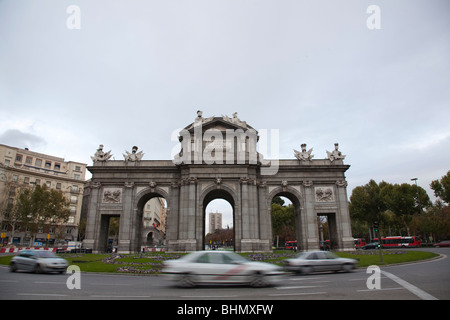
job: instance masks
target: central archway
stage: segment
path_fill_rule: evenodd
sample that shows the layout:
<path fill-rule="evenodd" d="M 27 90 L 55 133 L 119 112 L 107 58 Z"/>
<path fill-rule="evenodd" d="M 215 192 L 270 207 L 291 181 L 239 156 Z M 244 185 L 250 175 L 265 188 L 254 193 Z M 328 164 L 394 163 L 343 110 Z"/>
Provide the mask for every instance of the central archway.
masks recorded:
<path fill-rule="evenodd" d="M 232 223 L 233 227 L 231 232 L 232 234 L 227 237 L 228 242 L 228 246 L 233 248 L 235 251 L 235 243 L 236 239 L 235 234 L 235 202 L 232 195 L 227 191 L 223 189 L 213 189 L 206 193 L 202 203 L 203 213 L 202 215 L 203 219 L 203 232 L 202 249 L 206 249 L 207 244 L 205 240 L 207 235 L 205 235 L 206 231 L 207 210 L 208 204 L 217 199 L 222 199 L 226 201 L 230 204 L 232 211 Z M 210 233 L 214 232 L 210 230 Z M 230 237 L 233 239 L 228 239 Z"/>

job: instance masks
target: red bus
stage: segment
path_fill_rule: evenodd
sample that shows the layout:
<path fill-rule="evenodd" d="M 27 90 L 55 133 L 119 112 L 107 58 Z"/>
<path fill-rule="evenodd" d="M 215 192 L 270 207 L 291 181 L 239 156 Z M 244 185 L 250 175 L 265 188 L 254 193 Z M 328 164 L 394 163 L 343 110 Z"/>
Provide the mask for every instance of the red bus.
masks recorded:
<path fill-rule="evenodd" d="M 392 248 L 403 247 L 401 248 L 410 247 L 417 247 L 421 246 L 421 242 L 422 242 L 418 237 L 414 236 L 405 236 L 407 237 L 399 236 L 393 236 L 389 237 L 381 238 L 382 240 L 382 247 L 387 248 L 394 247 Z M 375 238 L 374 241 L 378 241 L 378 238 Z"/>
<path fill-rule="evenodd" d="M 297 249 L 297 241 L 286 241 L 285 245 L 285 249 Z"/>
<path fill-rule="evenodd" d="M 367 244 L 365 239 L 363 238 L 354 238 L 354 240 L 355 248 L 358 249 Z"/>

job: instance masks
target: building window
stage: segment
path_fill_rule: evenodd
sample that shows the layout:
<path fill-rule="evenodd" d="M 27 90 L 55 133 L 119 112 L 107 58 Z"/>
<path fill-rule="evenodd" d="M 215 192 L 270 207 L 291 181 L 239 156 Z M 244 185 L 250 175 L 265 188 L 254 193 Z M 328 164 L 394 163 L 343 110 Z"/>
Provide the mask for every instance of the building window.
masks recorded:
<path fill-rule="evenodd" d="M 12 180 L 13 182 L 17 182 L 18 180 L 18 175 L 14 174 L 12 178 Z"/>
<path fill-rule="evenodd" d="M 70 212 L 71 214 L 75 214 L 76 212 L 77 207 L 75 206 L 70 206 L 69 209 L 70 207 Z"/>
<path fill-rule="evenodd" d="M 40 185 L 41 181 L 40 183 L 40 179 L 36 179 L 35 181 L 35 185 Z"/>
<path fill-rule="evenodd" d="M 81 171 L 81 167 L 79 166 L 75 166 L 75 170 L 74 171 L 82 172 Z"/>
<path fill-rule="evenodd" d="M 81 180 L 81 175 L 78 174 L 74 174 L 74 179 L 77 180 Z"/>
<path fill-rule="evenodd" d="M 61 166 L 61 164 L 59 163 L 55 163 L 54 168 L 54 170 L 60 170 Z"/>
<path fill-rule="evenodd" d="M 72 185 L 71 192 L 76 193 L 80 192 L 79 191 L 79 189 L 77 185 Z"/>
<path fill-rule="evenodd" d="M 74 204 L 77 203 L 78 197 L 76 196 L 71 196 L 70 202 Z"/>
<path fill-rule="evenodd" d="M 51 181 L 46 181 L 46 183 L 47 187 L 51 188 Z"/>
<path fill-rule="evenodd" d="M 4 164 L 5 166 L 9 166 L 10 164 L 10 160 L 9 159 L 5 159 Z"/>
<path fill-rule="evenodd" d="M 32 163 L 32 159 L 34 158 L 27 156 L 26 159 L 26 164 L 27 164 L 31 165 Z"/>
<path fill-rule="evenodd" d="M 41 167 L 42 165 L 42 160 L 40 159 L 36 159 L 35 164 L 36 166 Z"/>
<path fill-rule="evenodd" d="M 56 183 L 56 189 L 60 190 L 61 188 L 61 183 Z"/>
<path fill-rule="evenodd" d="M 52 165 L 51 161 L 46 161 L 45 164 L 45 168 L 50 169 L 51 167 L 51 163 Z"/>
<path fill-rule="evenodd" d="M 74 224 L 75 222 L 75 217 L 74 216 L 70 216 L 68 220 L 69 225 L 70 224 Z"/>
<path fill-rule="evenodd" d="M 18 162 L 22 162 L 23 156 L 24 155 L 18 154 L 16 156 L 16 161 Z"/>
<path fill-rule="evenodd" d="M 30 178 L 28 177 L 24 177 L 24 182 L 22 183 L 26 184 L 29 184 L 29 180 Z"/>

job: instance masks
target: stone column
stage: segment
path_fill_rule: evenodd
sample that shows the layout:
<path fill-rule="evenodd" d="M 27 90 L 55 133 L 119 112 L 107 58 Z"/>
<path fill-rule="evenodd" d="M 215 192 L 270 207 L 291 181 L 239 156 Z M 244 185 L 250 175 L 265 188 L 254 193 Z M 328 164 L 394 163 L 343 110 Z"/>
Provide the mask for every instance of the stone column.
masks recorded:
<path fill-rule="evenodd" d="M 339 208 L 337 217 L 336 218 L 338 227 L 339 226 L 340 232 L 339 236 L 341 240 L 340 246 L 340 250 L 347 251 L 354 250 L 354 242 L 352 233 L 351 228 L 351 224 L 348 205 L 346 188 L 348 183 L 344 180 L 336 182 L 337 190 L 337 199 Z"/>
<path fill-rule="evenodd" d="M 133 199 L 134 183 L 125 183 L 123 190 L 123 194 L 122 199 L 123 210 L 120 218 L 119 235 L 118 248 L 118 252 L 126 254 L 139 250 L 138 246 L 140 239 L 140 232 L 141 222 L 137 216 L 138 215 L 136 211 L 138 209 L 133 208 Z"/>
<path fill-rule="evenodd" d="M 168 204 L 167 213 L 166 238 L 166 242 L 168 251 L 177 251 L 177 244 L 179 228 L 178 227 L 180 219 L 179 214 L 179 204 L 180 190 L 180 186 L 179 182 L 172 182 L 171 186 L 170 199 L 167 199 Z"/>
<path fill-rule="evenodd" d="M 317 223 L 317 215 L 314 206 L 315 202 L 315 198 L 313 190 L 313 185 L 312 181 L 307 181 L 309 182 L 304 182 L 305 192 L 305 209 L 302 213 L 305 222 L 306 232 L 304 235 L 306 237 L 306 241 L 305 246 L 303 250 L 319 250 L 319 241 Z"/>
<path fill-rule="evenodd" d="M 272 243 L 272 238 L 271 207 L 266 198 L 267 196 L 267 186 L 265 182 L 262 182 L 257 185 L 258 191 L 258 197 L 259 231 L 259 237 L 262 241 L 262 245 L 261 250 L 264 251 L 271 251 Z"/>
<path fill-rule="evenodd" d="M 86 235 L 83 241 L 83 248 L 92 248 L 93 252 L 98 253 L 98 236 L 100 232 L 99 217 L 97 217 L 100 193 L 101 184 L 98 182 L 90 182 L 90 191 L 88 209 L 86 224 Z"/>

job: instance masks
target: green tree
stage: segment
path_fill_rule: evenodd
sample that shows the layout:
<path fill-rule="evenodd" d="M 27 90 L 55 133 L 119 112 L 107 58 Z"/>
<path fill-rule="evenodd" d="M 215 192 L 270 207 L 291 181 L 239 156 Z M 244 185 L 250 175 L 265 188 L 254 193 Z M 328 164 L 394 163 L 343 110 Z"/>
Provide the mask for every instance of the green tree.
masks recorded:
<path fill-rule="evenodd" d="M 30 245 L 34 242 L 35 236 L 44 225 L 66 223 L 70 215 L 69 202 L 61 191 L 50 189 L 45 185 L 42 186 L 38 185 L 33 188 L 25 188 L 20 190 L 17 196 L 12 209 L 12 214 L 15 220 L 19 222 L 22 227 L 30 232 Z"/>
<path fill-rule="evenodd" d="M 294 207 L 291 203 L 287 206 L 282 206 L 280 201 L 277 200 L 272 202 L 271 210 L 272 222 L 272 230 L 274 239 L 277 238 L 283 242 L 289 240 L 296 240 L 295 218 Z M 282 203 L 284 204 L 284 202 L 281 198 Z M 275 196 L 274 200 L 277 198 Z"/>
<path fill-rule="evenodd" d="M 350 198 L 349 209 L 351 218 L 360 221 L 366 222 L 370 227 L 374 221 L 381 221 L 383 217 L 382 213 L 388 209 L 382 195 L 381 190 L 388 184 L 383 181 L 378 185 L 374 180 L 370 180 L 366 185 L 357 187 L 353 190 Z"/>
<path fill-rule="evenodd" d="M 440 199 L 448 204 L 450 204 L 450 169 L 445 176 L 441 177 L 441 179 L 439 180 L 435 180 L 431 182 L 430 186 L 433 190 L 436 197 L 440 198 Z"/>
<path fill-rule="evenodd" d="M 410 235 L 409 223 L 410 223 L 414 214 L 421 214 L 424 208 L 431 206 L 431 202 L 426 192 L 423 188 L 406 183 L 400 184 L 388 184 L 383 187 L 381 191 L 381 196 L 387 208 L 394 213 L 396 217 L 406 229 L 408 235 Z"/>

